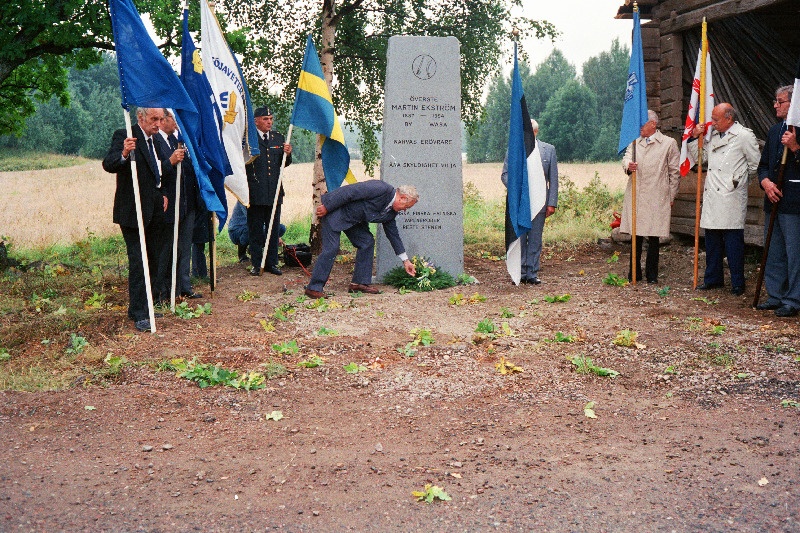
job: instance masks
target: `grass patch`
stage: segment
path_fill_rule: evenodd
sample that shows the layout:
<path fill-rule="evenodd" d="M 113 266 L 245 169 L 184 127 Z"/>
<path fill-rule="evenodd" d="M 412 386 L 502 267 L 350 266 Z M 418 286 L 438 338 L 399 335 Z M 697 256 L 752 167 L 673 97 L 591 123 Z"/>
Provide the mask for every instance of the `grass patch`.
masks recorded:
<path fill-rule="evenodd" d="M 0 151 L 0 172 L 14 172 L 19 171 L 42 170 L 54 168 L 69 167 L 85 164 L 93 160 L 82 157 L 71 155 L 63 155 L 34 151 L 23 149 L 3 147 Z"/>

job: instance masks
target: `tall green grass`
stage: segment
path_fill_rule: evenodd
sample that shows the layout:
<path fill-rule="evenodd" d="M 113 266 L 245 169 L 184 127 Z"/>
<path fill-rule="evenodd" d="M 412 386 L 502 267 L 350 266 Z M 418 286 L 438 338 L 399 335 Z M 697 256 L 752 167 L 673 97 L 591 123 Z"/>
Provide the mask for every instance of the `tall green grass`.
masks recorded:
<path fill-rule="evenodd" d="M 15 171 L 41 170 L 54 168 L 67 167 L 84 164 L 92 160 L 77 156 L 62 155 L 5 147 L 0 152 L 0 172 Z"/>

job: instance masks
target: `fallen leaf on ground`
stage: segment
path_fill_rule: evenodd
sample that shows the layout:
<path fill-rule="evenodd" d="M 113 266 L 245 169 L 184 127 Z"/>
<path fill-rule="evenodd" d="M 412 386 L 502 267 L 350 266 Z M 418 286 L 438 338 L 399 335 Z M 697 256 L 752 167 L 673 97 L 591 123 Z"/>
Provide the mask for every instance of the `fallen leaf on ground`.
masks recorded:
<path fill-rule="evenodd" d="M 595 402 L 594 401 L 590 401 L 585 405 L 584 409 L 584 413 L 587 418 L 596 419 L 597 417 L 594 411 Z"/>
<path fill-rule="evenodd" d="M 265 420 L 271 420 L 278 421 L 282 419 L 283 415 L 281 411 L 273 411 L 270 413 L 265 414 Z"/>
<path fill-rule="evenodd" d="M 763 477 L 758 481 L 758 485 L 762 487 L 770 483 L 769 482 L 766 478 L 767 477 Z"/>

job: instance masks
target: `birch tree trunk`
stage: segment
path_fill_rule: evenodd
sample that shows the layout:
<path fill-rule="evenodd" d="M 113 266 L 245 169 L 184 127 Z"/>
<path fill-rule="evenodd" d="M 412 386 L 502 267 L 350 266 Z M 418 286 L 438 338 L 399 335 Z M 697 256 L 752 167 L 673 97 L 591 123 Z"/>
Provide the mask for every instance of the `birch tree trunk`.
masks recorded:
<path fill-rule="evenodd" d="M 320 60 L 325 80 L 328 86 L 329 92 L 333 94 L 331 88 L 334 67 L 333 62 L 333 55 L 336 27 L 338 20 L 335 11 L 335 0 L 324 0 L 322 14 L 322 38 Z M 316 149 L 312 184 L 313 190 L 313 204 L 312 223 L 309 238 L 312 253 L 318 255 L 321 250 L 321 244 L 319 232 L 319 221 L 316 215 L 316 209 L 321 203 L 321 195 L 328 191 L 322 166 L 321 151 L 323 136 L 319 135 Z"/>

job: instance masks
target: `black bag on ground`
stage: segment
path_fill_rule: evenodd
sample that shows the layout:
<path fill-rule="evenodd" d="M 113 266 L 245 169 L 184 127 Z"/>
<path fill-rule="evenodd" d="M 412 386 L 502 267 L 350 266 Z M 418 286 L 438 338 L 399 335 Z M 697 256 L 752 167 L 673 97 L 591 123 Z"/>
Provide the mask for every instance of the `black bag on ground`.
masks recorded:
<path fill-rule="evenodd" d="M 300 243 L 298 244 L 288 244 L 284 246 L 283 259 L 284 265 L 287 267 L 309 266 L 312 258 L 311 250 L 309 245 L 304 243 Z"/>

